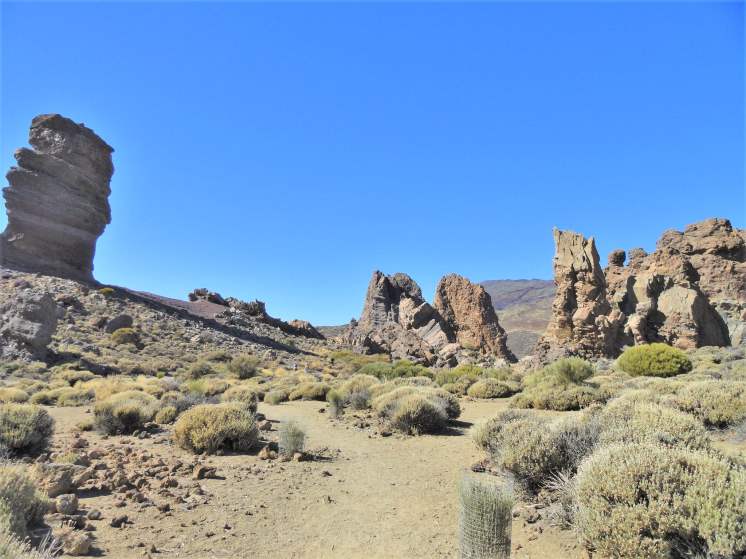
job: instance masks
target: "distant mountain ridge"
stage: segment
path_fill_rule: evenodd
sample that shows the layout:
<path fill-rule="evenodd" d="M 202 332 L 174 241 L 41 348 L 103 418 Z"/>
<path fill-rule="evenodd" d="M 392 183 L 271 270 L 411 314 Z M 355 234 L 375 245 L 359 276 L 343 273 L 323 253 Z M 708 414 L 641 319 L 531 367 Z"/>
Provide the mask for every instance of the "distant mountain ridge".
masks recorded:
<path fill-rule="evenodd" d="M 506 330 L 508 337 L 508 346 L 518 358 L 530 354 L 534 346 L 545 329 L 551 317 L 551 312 L 555 291 L 555 286 L 553 280 L 529 279 L 519 279 L 517 280 L 488 280 L 480 283 L 491 297 L 493 305 L 498 314 L 501 326 Z"/>

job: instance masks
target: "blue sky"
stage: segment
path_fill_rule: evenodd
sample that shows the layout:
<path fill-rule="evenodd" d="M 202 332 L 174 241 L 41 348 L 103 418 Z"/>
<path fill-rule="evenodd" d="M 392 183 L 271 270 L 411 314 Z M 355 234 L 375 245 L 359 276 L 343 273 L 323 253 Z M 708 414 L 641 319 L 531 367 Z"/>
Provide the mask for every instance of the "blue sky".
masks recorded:
<path fill-rule="evenodd" d="M 194 287 L 205 286 L 227 295 L 266 301 L 270 312 L 283 318 L 306 318 L 317 324 L 342 323 L 359 314 L 368 278 L 374 269 L 409 272 L 430 298 L 440 275 L 457 271 L 473 280 L 551 277 L 553 225 L 596 236 L 603 261 L 611 248 L 653 247 L 660 233 L 711 216 L 729 217 L 737 226 L 746 227 L 744 179 L 744 15 L 741 3 L 414 4 L 98 3 L 2 3 L 1 167 L 11 166 L 13 149 L 26 144 L 28 126 L 33 115 L 55 111 L 88 125 L 114 147 L 113 220 L 98 243 L 94 274 L 101 281 L 183 298 Z"/>

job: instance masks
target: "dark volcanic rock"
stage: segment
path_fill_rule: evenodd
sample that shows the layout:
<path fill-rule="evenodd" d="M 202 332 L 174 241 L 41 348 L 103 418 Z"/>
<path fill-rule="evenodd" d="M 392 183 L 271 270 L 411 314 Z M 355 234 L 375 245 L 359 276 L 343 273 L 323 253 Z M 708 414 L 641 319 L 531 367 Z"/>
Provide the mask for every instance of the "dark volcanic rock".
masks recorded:
<path fill-rule="evenodd" d="M 43 359 L 57 325 L 57 307 L 52 297 L 47 293 L 41 293 L 28 289 L 19 290 L 17 296 L 7 300 L 0 306 L 0 356 L 10 359 Z"/>
<path fill-rule="evenodd" d="M 114 150 L 91 130 L 57 114 L 39 115 L 32 122 L 28 140 L 33 149 L 21 148 L 14 153 L 19 166 L 11 168 L 7 174 L 9 185 L 3 191 L 9 223 L 0 240 L 0 264 L 10 268 L 58 276 L 83 281 L 92 281 L 93 261 L 96 242 L 111 219 L 108 197 L 110 193 L 110 180 L 114 170 L 111 155 Z"/>

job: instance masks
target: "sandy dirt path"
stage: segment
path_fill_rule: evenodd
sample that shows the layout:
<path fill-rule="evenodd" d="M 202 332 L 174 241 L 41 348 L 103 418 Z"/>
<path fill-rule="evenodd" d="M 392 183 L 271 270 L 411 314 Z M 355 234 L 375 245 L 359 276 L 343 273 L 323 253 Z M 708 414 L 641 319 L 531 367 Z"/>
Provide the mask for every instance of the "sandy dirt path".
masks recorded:
<path fill-rule="evenodd" d="M 295 462 L 260 461 L 256 455 L 213 456 L 206 460 L 226 479 L 210 479 L 199 482 L 210 497 L 210 501 L 191 510 L 177 504 L 169 514 L 132 503 L 123 508 L 114 508 L 112 494 L 81 499 L 83 507 L 100 509 L 106 519 L 118 514 L 128 514 L 134 522 L 124 528 L 111 528 L 105 520 L 96 525 L 96 546 L 104 556 L 128 558 L 145 556 L 152 543 L 157 551 L 152 557 L 226 558 L 230 557 L 389 558 L 458 557 L 457 527 L 458 521 L 456 482 L 460 471 L 483 457 L 468 437 L 468 424 L 493 415 L 506 406 L 502 401 L 462 402 L 461 424 L 446 435 L 411 437 L 381 437 L 330 419 L 318 410 L 325 406 L 317 402 L 296 402 L 275 406 L 260 405 L 260 411 L 273 421 L 296 420 L 306 429 L 308 450 L 330 449 L 333 458 L 327 461 Z M 542 529 L 517 518 L 513 522 L 513 557 L 539 559 L 580 557 L 571 534 L 551 527 Z M 65 434 L 85 414 L 81 408 L 52 408 L 60 430 L 59 442 L 70 436 Z M 124 437 L 156 454 L 188 460 L 192 457 L 173 446 Z M 93 445 L 100 443 L 96 434 L 85 434 Z"/>

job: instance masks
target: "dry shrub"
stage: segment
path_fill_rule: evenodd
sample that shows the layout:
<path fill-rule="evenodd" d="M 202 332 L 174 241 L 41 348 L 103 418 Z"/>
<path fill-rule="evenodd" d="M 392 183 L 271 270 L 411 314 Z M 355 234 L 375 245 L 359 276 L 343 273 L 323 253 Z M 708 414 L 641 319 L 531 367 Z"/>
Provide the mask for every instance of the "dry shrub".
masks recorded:
<path fill-rule="evenodd" d="M 443 406 L 437 403 L 420 393 L 412 393 L 398 400 L 389 417 L 392 426 L 397 429 L 406 433 L 413 434 L 433 433 L 442 430 L 447 423 L 448 417 Z"/>
<path fill-rule="evenodd" d="M 178 415 L 178 411 L 176 407 L 172 405 L 167 405 L 158 410 L 155 416 L 154 421 L 159 424 L 164 425 L 173 423 L 176 419 Z"/>
<path fill-rule="evenodd" d="M 29 401 L 29 394 L 25 391 L 19 388 L 13 387 L 2 387 L 0 390 L 0 403 L 23 403 Z"/>
<path fill-rule="evenodd" d="M 240 384 L 229 387 L 221 396 L 221 401 L 226 402 L 241 402 L 248 406 L 251 411 L 256 411 L 259 399 L 264 397 L 264 392 L 257 385 L 242 385 Z"/>
<path fill-rule="evenodd" d="M 684 448 L 673 448 L 644 443 L 628 443 L 608 446 L 598 450 L 580 467 L 577 478 L 577 502 L 576 525 L 585 543 L 600 556 L 635 559 L 653 559 L 683 555 L 682 550 L 696 550 L 704 557 L 741 557 L 746 550 L 746 471 L 717 456 Z"/>
<path fill-rule="evenodd" d="M 225 392 L 230 386 L 228 382 L 222 379 L 216 378 L 201 378 L 199 379 L 186 381 L 182 386 L 182 391 L 209 397 L 219 395 Z"/>
<path fill-rule="evenodd" d="M 180 416 L 174 427 L 174 439 L 180 447 L 195 453 L 207 452 L 211 454 L 218 450 L 247 451 L 252 449 L 258 442 L 258 431 L 253 414 L 244 406 L 239 403 L 223 403 L 199 405 L 190 409 Z"/>
<path fill-rule="evenodd" d="M 49 506 L 49 500 L 42 492 L 37 489 L 34 481 L 29 475 L 24 466 L 5 463 L 0 466 L 0 525 L 8 532 L 20 538 L 25 538 L 30 527 L 41 522 Z"/>
<path fill-rule="evenodd" d="M 599 414 L 599 422 L 602 430 L 601 439 L 602 444 L 640 442 L 656 443 L 668 446 L 680 446 L 696 449 L 706 449 L 710 447 L 710 440 L 705 429 L 700 422 L 688 414 L 653 403 L 637 402 L 626 399 L 611 401 Z"/>
<path fill-rule="evenodd" d="M 280 425 L 278 437 L 278 446 L 280 454 L 286 457 L 291 457 L 296 453 L 302 453 L 303 451 L 306 435 L 304 430 L 294 421 L 289 421 Z"/>
<path fill-rule="evenodd" d="M 296 400 L 300 399 L 307 400 L 318 400 L 322 401 L 326 399 L 326 394 L 330 388 L 327 383 L 313 381 L 315 382 L 303 382 L 298 385 L 289 393 L 288 398 L 290 400 Z"/>
<path fill-rule="evenodd" d="M 35 453 L 42 451 L 47 447 L 54 430 L 54 421 L 45 409 L 31 404 L 16 404 L 11 403 L 0 405 L 0 446 L 4 447 L 16 454 Z"/>
<path fill-rule="evenodd" d="M 138 345 L 140 342 L 140 336 L 138 332 L 132 328 L 119 328 L 112 333 L 110 337 L 111 340 L 114 345 L 120 345 L 129 344 Z"/>
<path fill-rule="evenodd" d="M 736 424 L 746 419 L 746 382 L 709 380 L 685 384 L 678 392 L 672 401 L 673 405 L 685 412 L 692 414 L 701 420 L 706 426 L 721 428 Z"/>
<path fill-rule="evenodd" d="M 92 380 L 99 377 L 92 372 L 83 370 L 84 371 L 67 369 L 55 373 L 52 378 L 56 380 L 62 380 L 70 386 L 74 386 L 78 382 L 84 382 Z"/>
<path fill-rule="evenodd" d="M 257 374 L 259 366 L 259 359 L 252 355 L 245 354 L 241 354 L 233 357 L 227 365 L 228 371 L 239 379 L 244 380 L 253 377 Z"/>
<path fill-rule="evenodd" d="M 157 410 L 157 399 L 143 392 L 131 390 L 114 394 L 110 396 L 105 400 L 98 402 L 94 408 L 94 416 L 97 429 L 106 434 L 129 434 L 144 427 L 145 423 L 150 422 L 153 418 Z"/>
<path fill-rule="evenodd" d="M 476 476 L 470 472 L 463 475 L 459 482 L 459 538 L 460 558 L 465 559 L 509 559 L 511 548 L 512 510 L 514 502 L 513 490 L 509 483 L 501 482 L 493 476 L 487 475 Z"/>
<path fill-rule="evenodd" d="M 263 401 L 271 405 L 277 405 L 288 400 L 289 393 L 285 390 L 269 390 L 264 396 Z"/>

